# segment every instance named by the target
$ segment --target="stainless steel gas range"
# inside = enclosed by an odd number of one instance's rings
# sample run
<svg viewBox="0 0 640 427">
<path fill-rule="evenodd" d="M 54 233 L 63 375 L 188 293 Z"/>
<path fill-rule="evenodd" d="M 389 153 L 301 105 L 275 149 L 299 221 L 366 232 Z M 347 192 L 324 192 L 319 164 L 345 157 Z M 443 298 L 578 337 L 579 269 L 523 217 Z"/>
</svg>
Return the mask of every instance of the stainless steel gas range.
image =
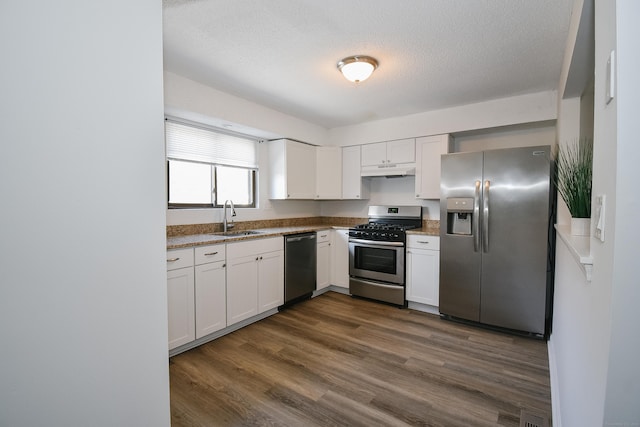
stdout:
<svg viewBox="0 0 640 427">
<path fill-rule="evenodd" d="M 406 231 L 415 228 L 420 228 L 422 224 L 422 206 L 369 206 L 368 213 L 369 223 L 359 225 L 349 230 L 349 272 L 350 276 L 349 289 L 352 295 L 376 300 L 404 307 L 406 306 L 405 289 L 405 259 Z"/>
</svg>

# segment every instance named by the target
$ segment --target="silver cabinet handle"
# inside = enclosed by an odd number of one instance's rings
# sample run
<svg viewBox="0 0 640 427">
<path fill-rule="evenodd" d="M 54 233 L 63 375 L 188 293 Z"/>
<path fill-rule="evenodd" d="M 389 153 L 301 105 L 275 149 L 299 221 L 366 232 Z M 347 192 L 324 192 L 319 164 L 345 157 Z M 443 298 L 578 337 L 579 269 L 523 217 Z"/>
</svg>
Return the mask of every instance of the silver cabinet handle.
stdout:
<svg viewBox="0 0 640 427">
<path fill-rule="evenodd" d="M 179 260 L 181 258 L 177 257 L 175 258 L 173 258 L 167 259 L 167 262 L 174 262 Z"/>
<path fill-rule="evenodd" d="M 209 256 L 216 255 L 220 252 L 217 251 L 215 252 L 205 253 L 204 256 Z"/>
<path fill-rule="evenodd" d="M 484 187 L 483 208 L 483 216 L 482 220 L 483 224 L 482 236 L 483 244 L 483 251 L 488 253 L 489 249 L 489 204 L 490 196 L 489 198 L 490 186 L 490 181 L 486 179 Z"/>
<path fill-rule="evenodd" d="M 429 244 L 431 242 L 427 241 L 417 241 L 417 243 L 425 244 Z"/>
<path fill-rule="evenodd" d="M 474 252 L 477 252 L 479 249 L 480 237 L 479 232 L 480 232 L 479 228 L 480 200 L 480 190 L 481 182 L 476 180 L 475 185 L 475 190 L 473 210 L 472 227 L 473 238 L 474 248 Z"/>
</svg>

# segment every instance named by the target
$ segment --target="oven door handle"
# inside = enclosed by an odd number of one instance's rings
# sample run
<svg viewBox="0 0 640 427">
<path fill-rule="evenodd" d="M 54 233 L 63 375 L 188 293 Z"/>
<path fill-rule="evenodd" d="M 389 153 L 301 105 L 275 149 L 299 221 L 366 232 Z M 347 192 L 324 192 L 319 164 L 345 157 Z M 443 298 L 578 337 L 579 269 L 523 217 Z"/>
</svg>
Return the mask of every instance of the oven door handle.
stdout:
<svg viewBox="0 0 640 427">
<path fill-rule="evenodd" d="M 377 287 L 396 290 L 397 289 L 405 288 L 406 287 L 402 284 L 390 283 L 382 283 L 380 282 L 367 280 L 356 276 L 355 279 L 360 282 L 366 284 L 373 285 Z"/>
<path fill-rule="evenodd" d="M 370 246 L 386 246 L 401 247 L 405 246 L 403 242 L 393 242 L 379 241 L 375 241 L 359 239 L 349 239 L 349 243 L 355 243 L 362 244 Z"/>
</svg>

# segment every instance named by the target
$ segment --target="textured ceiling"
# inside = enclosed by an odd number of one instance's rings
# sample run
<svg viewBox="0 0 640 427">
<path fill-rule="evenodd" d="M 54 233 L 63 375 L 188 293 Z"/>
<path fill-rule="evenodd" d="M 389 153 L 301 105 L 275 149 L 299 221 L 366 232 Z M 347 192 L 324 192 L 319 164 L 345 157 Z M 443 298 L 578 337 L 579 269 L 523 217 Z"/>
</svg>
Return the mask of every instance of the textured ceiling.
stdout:
<svg viewBox="0 0 640 427">
<path fill-rule="evenodd" d="M 240 97 L 329 128 L 528 93 L 557 89 L 570 21 L 572 0 L 269 0 L 164 0 L 164 53 L 165 69 Z M 349 82 L 337 71 L 336 64 L 342 58 L 356 54 L 374 56 L 379 62 L 379 67 L 370 79 L 358 85 Z"/>
</svg>

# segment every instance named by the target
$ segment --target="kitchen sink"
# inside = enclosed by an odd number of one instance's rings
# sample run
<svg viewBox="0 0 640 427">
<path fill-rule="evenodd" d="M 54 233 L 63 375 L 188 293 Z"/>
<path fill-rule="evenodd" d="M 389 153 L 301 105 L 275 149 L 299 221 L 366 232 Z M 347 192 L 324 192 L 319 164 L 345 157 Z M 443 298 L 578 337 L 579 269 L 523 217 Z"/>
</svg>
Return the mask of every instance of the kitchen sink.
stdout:
<svg viewBox="0 0 640 427">
<path fill-rule="evenodd" d="M 260 234 L 263 232 L 252 230 L 244 230 L 242 231 L 233 231 L 221 232 L 213 233 L 211 234 L 216 235 L 228 237 L 237 237 L 248 236 Z"/>
</svg>

